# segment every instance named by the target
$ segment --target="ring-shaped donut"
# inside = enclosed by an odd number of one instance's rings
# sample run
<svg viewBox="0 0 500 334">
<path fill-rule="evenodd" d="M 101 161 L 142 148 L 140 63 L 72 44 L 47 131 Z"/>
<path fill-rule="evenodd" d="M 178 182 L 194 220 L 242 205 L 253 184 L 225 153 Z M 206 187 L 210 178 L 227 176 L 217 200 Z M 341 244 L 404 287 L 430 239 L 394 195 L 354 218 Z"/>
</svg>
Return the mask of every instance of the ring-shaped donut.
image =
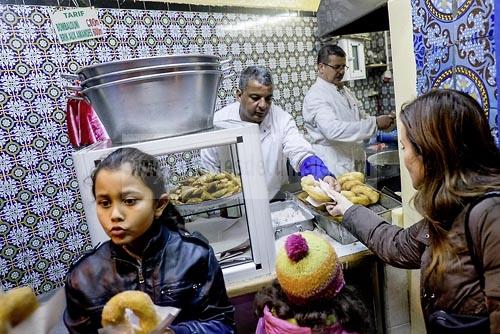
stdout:
<svg viewBox="0 0 500 334">
<path fill-rule="evenodd" d="M 149 295 L 141 291 L 124 291 L 113 296 L 106 304 L 103 309 L 101 322 L 103 326 L 114 326 L 128 323 L 125 313 L 125 309 L 130 309 L 140 320 L 140 328 L 135 333 L 142 334 L 149 334 L 157 327 L 159 320 L 153 303 Z"/>
</svg>

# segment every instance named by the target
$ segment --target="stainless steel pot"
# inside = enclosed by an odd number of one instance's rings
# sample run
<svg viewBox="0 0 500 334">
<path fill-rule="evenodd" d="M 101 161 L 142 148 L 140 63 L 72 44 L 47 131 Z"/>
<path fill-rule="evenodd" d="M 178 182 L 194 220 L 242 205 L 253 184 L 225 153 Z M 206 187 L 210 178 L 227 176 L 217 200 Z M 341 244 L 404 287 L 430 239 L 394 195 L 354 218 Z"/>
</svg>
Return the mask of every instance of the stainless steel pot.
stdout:
<svg viewBox="0 0 500 334">
<path fill-rule="evenodd" d="M 182 54 L 180 55 L 171 55 L 152 57 L 132 59 L 109 62 L 84 67 L 77 71 L 77 74 L 81 80 L 85 80 L 95 76 L 99 76 L 113 72 L 128 70 L 134 68 L 138 68 L 162 65 L 184 63 L 207 62 L 216 63 L 214 62 L 219 62 L 220 58 L 214 55 L 190 54 Z"/>
<path fill-rule="evenodd" d="M 400 169 L 399 152 L 396 150 L 388 150 L 390 151 L 385 151 L 374 154 L 368 157 L 368 171 L 367 176 L 379 178 L 383 178 L 395 176 L 400 174 Z"/>
<path fill-rule="evenodd" d="M 141 76 L 90 87 L 80 92 L 88 99 L 105 127 L 113 143 L 125 143 L 150 140 L 200 131 L 213 127 L 213 117 L 218 88 L 223 72 L 219 70 L 206 70 L 202 71 L 183 71 Z"/>
<path fill-rule="evenodd" d="M 206 70 L 220 70 L 220 62 L 199 62 L 197 63 L 186 63 L 152 66 L 137 68 L 114 72 L 92 77 L 81 82 L 80 84 L 82 88 L 89 88 L 93 86 L 99 85 L 125 79 L 141 76 L 181 71 Z"/>
</svg>

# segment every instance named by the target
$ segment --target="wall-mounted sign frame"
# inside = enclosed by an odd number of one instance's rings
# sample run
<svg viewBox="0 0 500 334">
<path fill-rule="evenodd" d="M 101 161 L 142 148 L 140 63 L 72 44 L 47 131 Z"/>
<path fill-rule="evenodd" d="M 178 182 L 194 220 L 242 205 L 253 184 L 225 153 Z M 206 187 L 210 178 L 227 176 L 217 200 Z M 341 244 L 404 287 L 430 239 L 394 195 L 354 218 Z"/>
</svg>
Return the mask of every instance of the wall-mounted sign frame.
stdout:
<svg viewBox="0 0 500 334">
<path fill-rule="evenodd" d="M 61 44 L 71 43 L 90 39 L 102 37 L 104 33 L 103 31 L 101 22 L 98 17 L 98 13 L 97 8 L 85 7 L 83 8 L 74 8 L 55 11 L 50 15 L 52 24 Z"/>
</svg>

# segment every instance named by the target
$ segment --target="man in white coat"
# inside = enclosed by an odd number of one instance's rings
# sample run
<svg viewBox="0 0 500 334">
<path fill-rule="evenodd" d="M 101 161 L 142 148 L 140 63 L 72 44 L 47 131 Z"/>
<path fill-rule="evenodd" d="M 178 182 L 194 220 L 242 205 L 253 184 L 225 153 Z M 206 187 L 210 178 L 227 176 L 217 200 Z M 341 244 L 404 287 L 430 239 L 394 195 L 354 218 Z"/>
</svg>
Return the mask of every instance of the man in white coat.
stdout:
<svg viewBox="0 0 500 334">
<path fill-rule="evenodd" d="M 272 199 L 280 189 L 282 185 L 288 182 L 288 175 L 286 167 L 287 157 L 295 171 L 305 175 L 311 174 L 318 179 L 322 179 L 335 187 L 336 181 L 323 163 L 313 152 L 311 145 L 300 133 L 292 117 L 280 107 L 272 104 L 273 86 L 271 73 L 267 68 L 259 66 L 250 66 L 242 71 L 236 93 L 237 101 L 217 111 L 214 116 L 214 122 L 225 120 L 240 120 L 259 124 L 261 147 L 269 198 Z M 202 164 L 206 169 L 214 171 L 220 170 L 220 163 L 216 147 L 202 150 L 201 151 Z"/>
<path fill-rule="evenodd" d="M 367 139 L 373 135 L 377 129 L 386 130 L 393 126 L 395 118 L 394 114 L 376 116 L 368 116 L 360 108 L 360 104 L 348 87 L 344 86 L 342 81 L 346 68 L 346 54 L 338 45 L 325 45 L 319 51 L 317 60 L 318 76 L 316 81 L 306 95 L 303 105 L 303 116 L 305 123 L 305 127 L 311 137 L 311 141 L 314 152 L 324 161 L 329 170 L 339 177 L 346 172 L 357 171 L 364 172 L 364 162 L 363 140 Z"/>
</svg>

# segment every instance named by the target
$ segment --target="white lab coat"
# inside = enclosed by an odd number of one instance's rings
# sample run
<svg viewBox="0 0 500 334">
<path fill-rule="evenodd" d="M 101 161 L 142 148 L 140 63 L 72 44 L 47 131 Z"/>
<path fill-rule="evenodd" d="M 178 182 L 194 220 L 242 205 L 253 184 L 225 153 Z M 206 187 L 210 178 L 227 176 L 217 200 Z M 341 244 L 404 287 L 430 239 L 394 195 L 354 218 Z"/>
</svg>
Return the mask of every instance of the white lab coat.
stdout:
<svg viewBox="0 0 500 334">
<path fill-rule="evenodd" d="M 270 110 L 262 122 L 259 126 L 261 146 L 266 182 L 270 199 L 274 197 L 283 184 L 287 183 L 288 179 L 288 174 L 286 168 L 286 159 L 288 158 L 295 171 L 299 173 L 302 160 L 314 154 L 311 145 L 300 133 L 294 121 L 290 115 L 278 106 L 272 105 Z M 203 166 L 209 170 L 215 171 L 220 170 L 220 163 L 217 148 L 208 148 L 200 151 Z M 216 112 L 214 116 L 214 122 L 225 120 L 241 120 L 239 113 L 240 102 L 235 102 Z"/>
<path fill-rule="evenodd" d="M 375 117 L 366 115 L 359 107 L 359 103 L 349 89 L 345 87 L 339 91 L 336 85 L 330 83 L 318 77 L 306 95 L 303 105 L 303 116 L 306 129 L 310 135 L 313 149 L 316 155 L 322 159 L 330 171 L 338 177 L 347 172 L 356 170 L 363 171 L 365 159 L 362 141 L 372 136 L 377 129 Z"/>
</svg>

